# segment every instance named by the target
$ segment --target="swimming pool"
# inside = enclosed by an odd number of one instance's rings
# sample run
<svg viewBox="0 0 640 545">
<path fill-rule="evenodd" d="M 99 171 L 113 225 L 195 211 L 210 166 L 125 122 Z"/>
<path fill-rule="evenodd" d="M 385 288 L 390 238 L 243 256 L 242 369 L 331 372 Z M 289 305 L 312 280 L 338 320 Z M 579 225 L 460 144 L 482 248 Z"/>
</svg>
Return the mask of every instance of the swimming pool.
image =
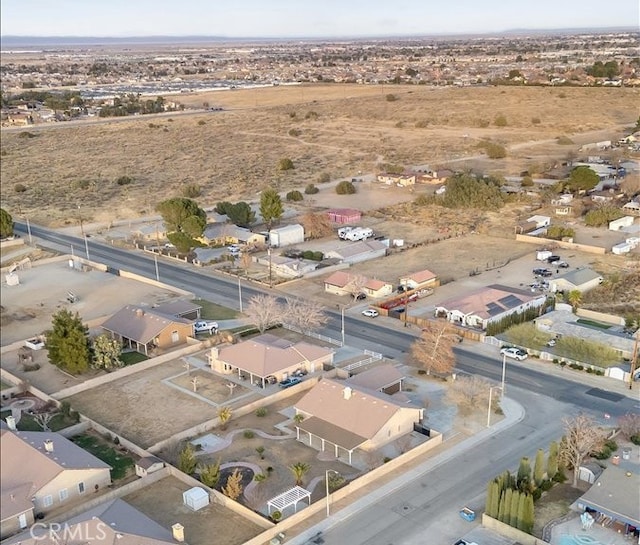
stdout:
<svg viewBox="0 0 640 545">
<path fill-rule="evenodd" d="M 559 545 L 603 545 L 599 541 L 588 535 L 565 535 L 561 536 L 560 540 Z"/>
</svg>

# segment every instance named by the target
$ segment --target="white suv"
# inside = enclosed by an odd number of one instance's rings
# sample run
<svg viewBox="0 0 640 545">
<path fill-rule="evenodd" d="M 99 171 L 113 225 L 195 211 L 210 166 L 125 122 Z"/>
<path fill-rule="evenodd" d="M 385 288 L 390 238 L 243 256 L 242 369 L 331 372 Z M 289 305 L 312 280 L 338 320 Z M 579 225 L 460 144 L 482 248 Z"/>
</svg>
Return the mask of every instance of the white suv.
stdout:
<svg viewBox="0 0 640 545">
<path fill-rule="evenodd" d="M 507 347 L 500 350 L 500 353 L 505 356 L 521 361 L 522 361 L 528 357 L 528 353 L 520 348 L 514 347 Z"/>
</svg>

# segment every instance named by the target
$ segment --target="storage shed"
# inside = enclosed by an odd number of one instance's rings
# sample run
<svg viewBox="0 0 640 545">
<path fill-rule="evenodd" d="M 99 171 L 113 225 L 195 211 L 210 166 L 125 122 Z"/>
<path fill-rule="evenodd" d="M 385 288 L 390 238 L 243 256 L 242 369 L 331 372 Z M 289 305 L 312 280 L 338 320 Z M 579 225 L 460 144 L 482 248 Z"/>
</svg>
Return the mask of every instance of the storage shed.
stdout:
<svg viewBox="0 0 640 545">
<path fill-rule="evenodd" d="M 269 244 L 273 247 L 281 247 L 289 245 L 298 244 L 304 242 L 304 229 L 302 225 L 298 224 L 293 224 L 274 229 L 269 232 Z"/>
<path fill-rule="evenodd" d="M 184 505 L 188 507 L 194 511 L 197 511 L 206 506 L 209 505 L 210 500 L 209 495 L 202 487 L 193 487 L 183 493 L 183 501 Z"/>
<path fill-rule="evenodd" d="M 338 209 L 331 209 L 327 211 L 328 217 L 329 220 L 334 223 L 341 224 L 358 223 L 361 219 L 362 215 L 360 211 L 356 209 L 348 208 L 340 208 Z"/>
</svg>

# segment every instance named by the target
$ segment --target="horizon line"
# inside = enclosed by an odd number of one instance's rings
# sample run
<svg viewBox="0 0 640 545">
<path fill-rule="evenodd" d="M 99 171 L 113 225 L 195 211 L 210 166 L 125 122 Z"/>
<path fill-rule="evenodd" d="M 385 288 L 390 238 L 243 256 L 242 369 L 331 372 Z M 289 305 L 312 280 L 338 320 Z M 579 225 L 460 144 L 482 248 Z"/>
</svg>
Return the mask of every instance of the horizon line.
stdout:
<svg viewBox="0 0 640 545">
<path fill-rule="evenodd" d="M 51 40 L 60 39 L 83 40 L 91 39 L 96 40 L 156 39 L 166 38 L 171 39 L 185 38 L 192 39 L 241 40 L 307 40 L 330 39 L 369 39 L 392 38 L 407 38 L 459 36 L 486 36 L 490 35 L 533 32 L 575 32 L 624 31 L 638 33 L 637 26 L 591 26 L 589 27 L 552 27 L 514 28 L 490 31 L 475 31 L 428 33 L 394 34 L 373 34 L 351 35 L 342 34 L 309 36 L 310 35 L 272 36 L 235 36 L 200 34 L 138 34 L 116 35 L 50 35 L 12 34 L 0 35 L 0 40 L 13 39 L 44 39 Z"/>
</svg>

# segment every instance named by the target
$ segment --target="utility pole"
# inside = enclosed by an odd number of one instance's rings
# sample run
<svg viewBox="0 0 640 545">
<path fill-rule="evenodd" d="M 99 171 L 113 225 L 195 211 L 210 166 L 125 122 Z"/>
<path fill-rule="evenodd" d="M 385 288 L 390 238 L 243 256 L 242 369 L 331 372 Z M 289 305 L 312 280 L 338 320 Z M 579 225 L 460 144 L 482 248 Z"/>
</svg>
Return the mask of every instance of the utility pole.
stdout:
<svg viewBox="0 0 640 545">
<path fill-rule="evenodd" d="M 634 350 L 632 357 L 630 370 L 629 385 L 629 389 L 632 390 L 633 388 L 634 377 L 635 371 L 637 367 L 638 355 L 639 346 L 638 345 L 640 337 L 640 329 L 636 331 L 635 337 Z"/>
</svg>

